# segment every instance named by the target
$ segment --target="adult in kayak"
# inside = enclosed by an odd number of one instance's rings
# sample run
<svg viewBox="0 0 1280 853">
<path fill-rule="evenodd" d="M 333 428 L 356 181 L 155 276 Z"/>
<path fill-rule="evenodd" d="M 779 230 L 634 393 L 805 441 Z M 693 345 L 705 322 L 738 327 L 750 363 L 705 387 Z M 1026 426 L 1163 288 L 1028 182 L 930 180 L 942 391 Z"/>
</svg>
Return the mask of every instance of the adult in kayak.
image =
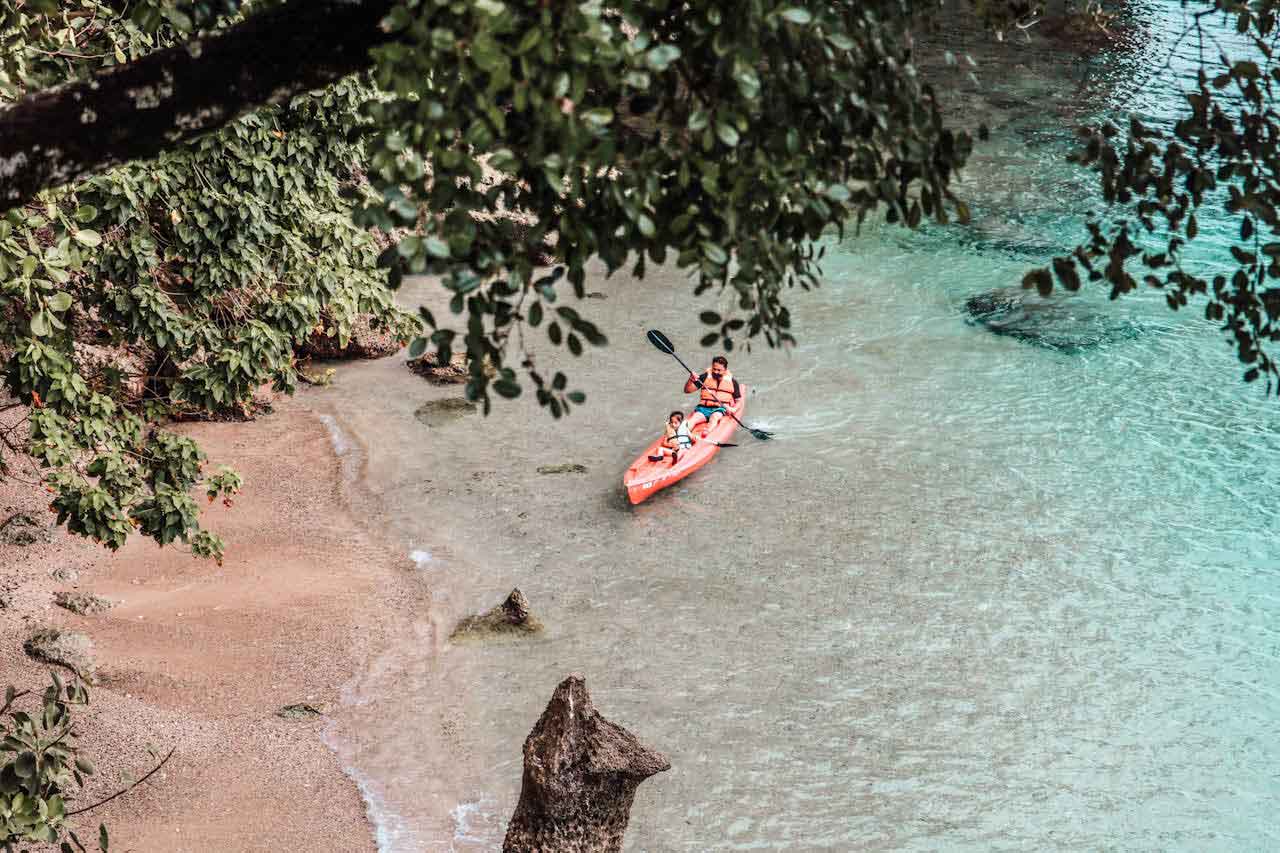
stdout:
<svg viewBox="0 0 1280 853">
<path fill-rule="evenodd" d="M 680 451 L 692 446 L 697 439 L 689 432 L 689 427 L 681 411 L 677 410 L 670 413 L 660 448 L 660 455 L 648 457 L 649 461 L 654 462 L 661 461 L 665 455 L 670 455 L 672 466 L 678 461 Z"/>
<path fill-rule="evenodd" d="M 695 378 L 692 376 L 685 382 L 684 393 L 692 393 L 696 390 L 700 391 L 699 403 L 686 421 L 687 426 L 691 428 L 706 420 L 712 430 L 726 412 L 726 407 L 733 405 L 741 398 L 740 386 L 729 372 L 727 359 L 722 355 L 713 358 L 710 368 Z"/>
</svg>

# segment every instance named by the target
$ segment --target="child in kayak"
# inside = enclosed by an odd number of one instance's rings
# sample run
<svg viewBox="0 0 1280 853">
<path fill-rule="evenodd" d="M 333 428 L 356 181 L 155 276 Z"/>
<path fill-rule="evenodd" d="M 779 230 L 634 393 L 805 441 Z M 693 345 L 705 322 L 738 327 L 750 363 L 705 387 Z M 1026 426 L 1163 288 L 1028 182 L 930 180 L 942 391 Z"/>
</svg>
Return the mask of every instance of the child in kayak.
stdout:
<svg viewBox="0 0 1280 853">
<path fill-rule="evenodd" d="M 665 455 L 670 455 L 672 466 L 677 462 L 680 451 L 693 445 L 696 440 L 689 430 L 688 424 L 681 411 L 677 410 L 670 413 L 660 449 L 660 455 L 648 457 L 649 461 L 656 462 L 661 461 Z"/>
</svg>

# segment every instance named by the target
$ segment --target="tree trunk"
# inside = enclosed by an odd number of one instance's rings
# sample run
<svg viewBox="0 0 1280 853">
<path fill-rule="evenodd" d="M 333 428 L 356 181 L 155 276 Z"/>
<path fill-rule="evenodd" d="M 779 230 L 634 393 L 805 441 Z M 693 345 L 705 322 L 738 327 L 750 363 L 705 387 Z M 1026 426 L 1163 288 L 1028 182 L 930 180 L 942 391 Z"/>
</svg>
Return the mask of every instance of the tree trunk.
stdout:
<svg viewBox="0 0 1280 853">
<path fill-rule="evenodd" d="M 151 157 L 194 137 L 219 128 L 245 112 L 325 85 L 371 66 L 370 48 L 389 39 L 379 24 L 395 0 L 305 0 L 251 16 L 238 25 L 147 56 L 128 64 L 104 69 L 86 81 L 36 92 L 0 112 L 0 211 L 20 205 L 45 188 L 62 185 L 131 160 Z"/>
</svg>

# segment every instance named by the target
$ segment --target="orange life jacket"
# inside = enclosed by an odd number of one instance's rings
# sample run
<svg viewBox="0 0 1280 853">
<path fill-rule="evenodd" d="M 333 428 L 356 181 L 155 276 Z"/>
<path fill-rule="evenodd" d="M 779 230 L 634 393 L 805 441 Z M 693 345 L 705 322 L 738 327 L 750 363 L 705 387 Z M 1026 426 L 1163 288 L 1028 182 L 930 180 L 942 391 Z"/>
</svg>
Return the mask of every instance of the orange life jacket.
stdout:
<svg viewBox="0 0 1280 853">
<path fill-rule="evenodd" d="M 727 370 L 718 382 L 708 370 L 703 379 L 699 405 L 713 408 L 721 406 L 728 408 L 733 404 L 736 383 L 731 375 Z"/>
</svg>

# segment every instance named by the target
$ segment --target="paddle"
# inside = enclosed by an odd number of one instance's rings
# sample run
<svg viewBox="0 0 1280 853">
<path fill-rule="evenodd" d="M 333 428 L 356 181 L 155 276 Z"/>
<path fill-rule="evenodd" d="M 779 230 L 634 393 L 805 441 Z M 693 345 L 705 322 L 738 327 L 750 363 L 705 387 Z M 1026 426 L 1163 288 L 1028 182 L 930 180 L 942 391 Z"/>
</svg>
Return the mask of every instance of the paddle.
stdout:
<svg viewBox="0 0 1280 853">
<path fill-rule="evenodd" d="M 690 375 L 697 387 L 703 387 L 697 376 L 680 358 L 675 351 L 674 346 L 664 334 L 657 330 L 648 330 L 647 335 L 648 339 L 655 347 L 672 356 Z M 739 418 L 726 408 L 724 412 L 731 417 L 743 428 L 748 430 L 754 438 L 763 441 L 773 438 L 773 433 L 760 429 L 750 427 L 743 423 Z M 720 445 L 724 446 L 737 446 L 735 445 Z"/>
</svg>

